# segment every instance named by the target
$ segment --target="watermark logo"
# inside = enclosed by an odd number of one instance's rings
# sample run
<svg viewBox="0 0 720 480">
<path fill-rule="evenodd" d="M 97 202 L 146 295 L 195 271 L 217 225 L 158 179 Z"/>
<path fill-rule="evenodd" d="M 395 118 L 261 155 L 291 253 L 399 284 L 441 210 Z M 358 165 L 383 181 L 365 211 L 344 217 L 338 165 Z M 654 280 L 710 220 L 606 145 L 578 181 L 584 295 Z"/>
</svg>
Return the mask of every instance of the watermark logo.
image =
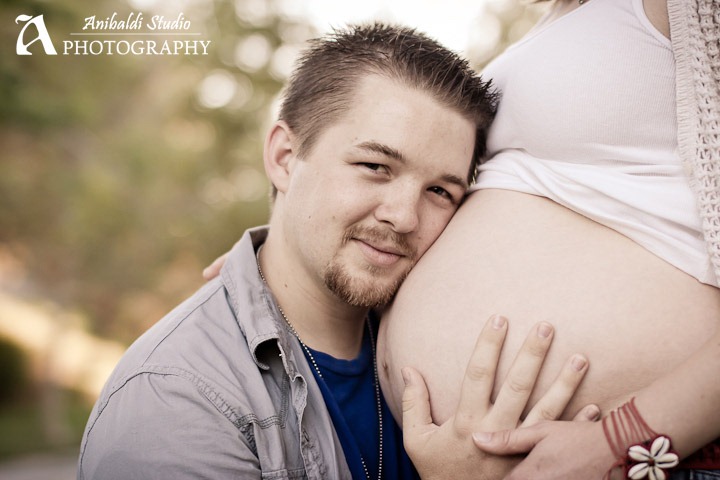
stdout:
<svg viewBox="0 0 720 480">
<path fill-rule="evenodd" d="M 146 23 L 142 12 L 132 12 L 122 19 L 116 12 L 102 20 L 95 16 L 85 17 L 82 31 L 68 33 L 70 39 L 62 39 L 62 55 L 75 55 L 88 56 L 113 55 L 207 55 L 211 41 L 200 39 L 201 33 L 190 31 L 192 27 L 191 21 L 181 13 L 175 18 L 166 18 L 161 15 L 152 16 Z M 15 23 L 26 22 L 18 36 L 16 51 L 18 55 L 33 55 L 27 48 L 40 39 L 47 55 L 58 55 L 48 33 L 42 15 L 34 17 L 27 15 L 18 15 Z M 38 36 L 29 42 L 25 42 L 25 31 L 31 24 L 37 29 Z"/>
<path fill-rule="evenodd" d="M 16 51 L 17 55 L 33 55 L 28 49 L 28 47 L 39 40 L 42 44 L 46 54 L 49 55 L 58 55 L 51 40 L 43 19 L 43 15 L 40 15 L 33 17 L 29 15 L 19 15 L 15 20 L 16 25 L 20 22 L 26 22 L 18 36 L 16 44 Z M 26 29 L 33 24 L 37 32 L 38 36 L 29 42 L 24 41 Z"/>
</svg>

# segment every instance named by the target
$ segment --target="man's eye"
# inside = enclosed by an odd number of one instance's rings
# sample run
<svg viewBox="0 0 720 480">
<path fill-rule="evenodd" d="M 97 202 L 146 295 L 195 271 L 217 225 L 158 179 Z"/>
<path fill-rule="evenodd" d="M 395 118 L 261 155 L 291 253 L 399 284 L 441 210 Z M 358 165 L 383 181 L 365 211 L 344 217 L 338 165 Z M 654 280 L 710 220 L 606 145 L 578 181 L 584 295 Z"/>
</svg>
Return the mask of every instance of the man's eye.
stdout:
<svg viewBox="0 0 720 480">
<path fill-rule="evenodd" d="M 441 187 L 430 187 L 429 190 L 430 191 L 438 195 L 451 201 L 455 201 L 454 200 L 452 196 L 448 191 Z"/>
<path fill-rule="evenodd" d="M 375 163 L 362 162 L 358 165 L 364 166 L 363 167 L 373 171 L 374 172 L 381 172 L 386 170 L 386 167 L 383 165 Z"/>
</svg>

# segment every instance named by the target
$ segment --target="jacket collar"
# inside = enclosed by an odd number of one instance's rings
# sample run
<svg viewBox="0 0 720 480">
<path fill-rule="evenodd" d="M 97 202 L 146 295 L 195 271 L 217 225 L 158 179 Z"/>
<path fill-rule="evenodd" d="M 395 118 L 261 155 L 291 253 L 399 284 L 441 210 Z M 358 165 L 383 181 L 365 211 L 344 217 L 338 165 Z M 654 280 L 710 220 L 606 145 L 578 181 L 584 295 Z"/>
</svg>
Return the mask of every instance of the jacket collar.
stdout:
<svg viewBox="0 0 720 480">
<path fill-rule="evenodd" d="M 293 352 L 293 339 L 278 309 L 276 300 L 267 285 L 260 276 L 257 264 L 257 251 L 265 243 L 269 229 L 266 225 L 247 230 L 229 253 L 220 274 L 221 280 L 228 294 L 229 302 L 241 330 L 245 336 L 255 362 L 261 368 L 267 370 L 268 366 L 262 359 L 262 351 L 259 347 L 267 342 L 276 343 L 280 351 L 287 374 L 293 379 L 297 373 L 297 354 L 302 355 L 301 351 Z"/>
</svg>

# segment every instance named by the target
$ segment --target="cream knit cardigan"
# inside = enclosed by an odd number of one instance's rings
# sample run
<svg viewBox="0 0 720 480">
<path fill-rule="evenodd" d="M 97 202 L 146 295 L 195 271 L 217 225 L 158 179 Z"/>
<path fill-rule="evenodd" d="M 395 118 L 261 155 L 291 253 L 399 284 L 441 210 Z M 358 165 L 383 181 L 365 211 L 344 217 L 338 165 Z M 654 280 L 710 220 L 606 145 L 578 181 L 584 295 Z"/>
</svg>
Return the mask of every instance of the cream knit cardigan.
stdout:
<svg viewBox="0 0 720 480">
<path fill-rule="evenodd" d="M 697 197 L 697 203 L 702 220 L 702 227 L 715 275 L 720 281 L 720 0 L 668 0 L 672 46 L 676 63 L 676 87 L 679 154 L 691 174 L 690 183 Z"/>
</svg>

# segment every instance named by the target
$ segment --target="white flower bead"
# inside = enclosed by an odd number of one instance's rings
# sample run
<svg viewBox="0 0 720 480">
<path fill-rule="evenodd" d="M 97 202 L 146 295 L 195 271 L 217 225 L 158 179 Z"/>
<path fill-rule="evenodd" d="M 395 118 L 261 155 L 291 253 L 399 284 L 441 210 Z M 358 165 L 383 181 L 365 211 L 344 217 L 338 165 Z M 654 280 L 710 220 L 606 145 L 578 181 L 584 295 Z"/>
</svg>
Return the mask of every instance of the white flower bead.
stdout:
<svg viewBox="0 0 720 480">
<path fill-rule="evenodd" d="M 667 480 L 667 475 L 663 469 L 668 469 L 676 466 L 679 462 L 678 456 L 674 453 L 669 452 L 671 444 L 669 438 L 662 436 L 658 436 L 653 442 L 649 450 L 640 445 L 631 446 L 628 450 L 628 456 L 632 459 L 638 462 L 628 472 L 628 478 L 632 480 L 640 480 L 647 477 L 650 480 Z"/>
<path fill-rule="evenodd" d="M 650 453 L 647 449 L 640 445 L 634 445 L 629 448 L 628 453 L 629 457 L 634 460 L 641 462 L 645 462 L 649 461 L 652 457 Z"/>
<path fill-rule="evenodd" d="M 653 442 L 650 449 L 650 455 L 655 458 L 656 458 L 668 452 L 670 448 L 670 440 L 666 437 L 662 436 L 658 436 Z"/>
<path fill-rule="evenodd" d="M 649 480 L 666 480 L 666 476 L 665 472 L 661 469 L 655 466 L 649 469 L 648 476 Z"/>
<path fill-rule="evenodd" d="M 633 466 L 628 472 L 628 477 L 632 480 L 639 480 L 645 478 L 648 474 L 650 468 L 647 463 L 640 463 Z"/>
</svg>

